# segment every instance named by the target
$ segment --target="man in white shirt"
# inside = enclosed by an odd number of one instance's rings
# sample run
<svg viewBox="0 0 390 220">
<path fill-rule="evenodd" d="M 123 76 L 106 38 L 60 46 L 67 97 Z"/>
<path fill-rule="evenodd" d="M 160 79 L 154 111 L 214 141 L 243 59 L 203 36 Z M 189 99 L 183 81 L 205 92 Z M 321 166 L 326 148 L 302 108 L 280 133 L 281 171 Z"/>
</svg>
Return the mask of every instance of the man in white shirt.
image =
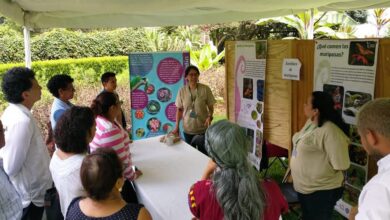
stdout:
<svg viewBox="0 0 390 220">
<path fill-rule="evenodd" d="M 2 84 L 2 90 L 5 98 L 9 103 L 1 118 L 4 126 L 5 134 L 5 147 L 0 150 L 0 155 L 3 159 L 3 163 L 4 169 L 22 199 L 23 211 L 22 219 L 32 219 L 37 220 L 42 219 L 45 192 L 52 186 L 52 182 L 49 167 L 50 158 L 46 147 L 43 140 L 42 135 L 30 110 L 33 106 L 41 97 L 41 88 L 35 78 L 34 72 L 27 68 L 18 67 L 9 70 L 3 77 Z"/>
<path fill-rule="evenodd" d="M 20 197 L 13 185 L 10 181 L 8 177 L 3 168 L 3 164 L 0 158 L 0 187 L 1 185 L 0 192 L 0 219 L 15 220 L 19 220 L 22 215 L 22 202 Z M 0 150 L 5 144 L 4 135 L 4 131 L 3 126 L 0 120 Z"/>
<path fill-rule="evenodd" d="M 358 210 L 353 209 L 350 215 L 350 219 L 363 220 L 375 219 L 376 220 L 390 220 L 390 122 L 390 98 L 381 98 L 370 102 L 364 105 L 358 114 L 357 125 L 362 144 L 368 154 L 379 159 L 377 163 L 378 167 L 378 173 L 364 186 L 359 198 Z"/>
</svg>

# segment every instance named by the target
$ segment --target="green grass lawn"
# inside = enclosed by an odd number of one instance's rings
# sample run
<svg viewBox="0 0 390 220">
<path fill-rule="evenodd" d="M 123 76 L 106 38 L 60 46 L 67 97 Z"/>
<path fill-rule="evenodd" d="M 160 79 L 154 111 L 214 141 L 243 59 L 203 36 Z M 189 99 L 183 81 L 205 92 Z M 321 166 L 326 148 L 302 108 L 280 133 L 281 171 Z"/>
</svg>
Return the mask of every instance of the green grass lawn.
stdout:
<svg viewBox="0 0 390 220">
<path fill-rule="evenodd" d="M 215 115 L 212 123 L 214 123 L 221 120 L 226 119 L 227 119 L 226 115 Z"/>
</svg>

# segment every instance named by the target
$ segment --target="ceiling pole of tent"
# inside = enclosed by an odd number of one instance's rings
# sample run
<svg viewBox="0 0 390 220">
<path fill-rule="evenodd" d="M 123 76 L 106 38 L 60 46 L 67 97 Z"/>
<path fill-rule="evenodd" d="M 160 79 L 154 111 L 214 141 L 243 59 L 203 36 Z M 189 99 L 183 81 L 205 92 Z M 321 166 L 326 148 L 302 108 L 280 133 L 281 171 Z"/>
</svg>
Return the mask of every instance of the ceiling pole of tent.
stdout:
<svg viewBox="0 0 390 220">
<path fill-rule="evenodd" d="M 308 34 L 307 39 L 314 39 L 314 9 L 312 9 L 314 8 L 310 9 L 310 17 L 307 33 Z"/>
<path fill-rule="evenodd" d="M 27 68 L 31 68 L 31 44 L 30 35 L 30 31 L 25 25 L 23 28 L 24 39 L 24 43 L 25 59 L 25 65 Z"/>
</svg>

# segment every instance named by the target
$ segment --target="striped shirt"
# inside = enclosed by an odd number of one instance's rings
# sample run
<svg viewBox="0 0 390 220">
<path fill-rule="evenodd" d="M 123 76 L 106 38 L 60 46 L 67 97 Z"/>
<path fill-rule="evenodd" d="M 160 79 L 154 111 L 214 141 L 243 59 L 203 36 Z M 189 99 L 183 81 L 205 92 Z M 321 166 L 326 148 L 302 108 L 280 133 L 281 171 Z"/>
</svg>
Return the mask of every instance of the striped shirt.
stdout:
<svg viewBox="0 0 390 220">
<path fill-rule="evenodd" d="M 120 124 L 111 122 L 102 116 L 98 116 L 96 119 L 96 132 L 94 138 L 90 144 L 90 148 L 91 152 L 92 152 L 99 148 L 111 148 L 116 151 L 117 154 L 120 159 L 125 167 L 124 172 L 124 177 L 131 181 L 135 178 L 135 174 L 132 168 L 132 164 L 130 150 L 129 146 L 130 144 L 130 140 L 126 131 L 122 128 Z"/>
<path fill-rule="evenodd" d="M 0 194 L 0 219 L 9 220 L 17 220 L 21 219 L 22 215 L 23 206 L 22 205 L 22 201 L 19 195 L 13 185 L 10 181 L 8 177 L 3 168 L 3 162 L 0 158 L 0 187 L 1 185 Z"/>
</svg>

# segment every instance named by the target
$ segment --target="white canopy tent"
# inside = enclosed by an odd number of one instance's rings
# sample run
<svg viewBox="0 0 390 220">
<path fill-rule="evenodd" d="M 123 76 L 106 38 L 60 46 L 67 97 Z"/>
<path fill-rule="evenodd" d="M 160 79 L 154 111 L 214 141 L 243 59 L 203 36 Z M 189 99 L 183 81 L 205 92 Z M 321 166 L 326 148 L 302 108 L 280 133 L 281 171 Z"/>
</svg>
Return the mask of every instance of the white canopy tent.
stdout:
<svg viewBox="0 0 390 220">
<path fill-rule="evenodd" d="M 312 8 L 317 8 L 322 11 L 343 10 L 350 10 L 385 7 L 390 7 L 390 0 L 208 0 L 115 0 L 0 0 L 0 13 L 25 27 L 26 57 L 26 65 L 30 66 L 31 60 L 29 60 L 29 30 L 37 28 L 52 28 L 56 27 L 71 28 L 107 28 L 128 27 L 203 24 L 207 24 L 248 20 L 293 14 L 305 11 Z"/>
<path fill-rule="evenodd" d="M 127 27 L 202 24 L 228 22 L 272 17 L 298 13 L 311 8 L 317 8 L 322 11 L 339 10 L 350 10 L 371 8 L 390 7 L 390 1 L 386 0 L 208 0 L 117 0 L 0 0 L 0 14 L 10 18 L 18 23 L 30 28 L 50 28 L 54 27 L 77 28 Z"/>
</svg>

